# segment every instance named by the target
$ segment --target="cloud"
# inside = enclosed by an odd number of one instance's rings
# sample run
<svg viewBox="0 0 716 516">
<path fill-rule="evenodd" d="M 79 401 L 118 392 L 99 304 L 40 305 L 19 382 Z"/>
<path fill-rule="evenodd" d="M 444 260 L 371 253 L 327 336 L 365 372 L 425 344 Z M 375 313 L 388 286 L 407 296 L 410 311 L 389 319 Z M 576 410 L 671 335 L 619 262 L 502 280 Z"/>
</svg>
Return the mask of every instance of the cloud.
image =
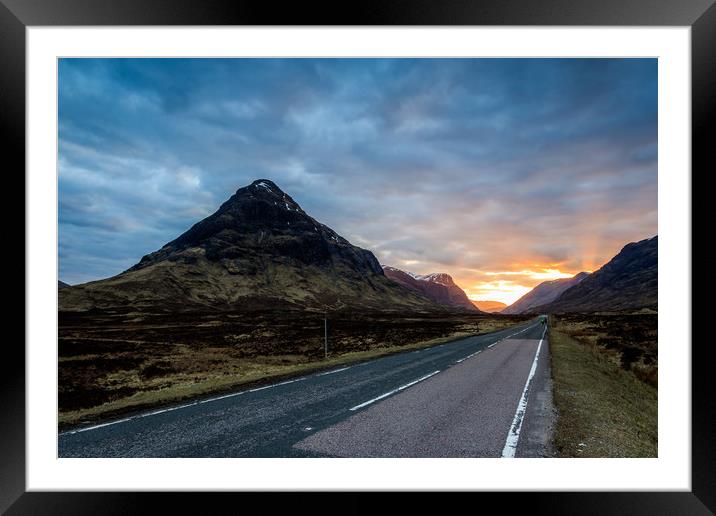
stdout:
<svg viewBox="0 0 716 516">
<path fill-rule="evenodd" d="M 272 179 L 314 216 L 353 242 L 374 251 L 381 261 L 422 272 L 449 271 L 466 289 L 491 280 L 478 271 L 515 272 L 550 266 L 568 272 L 597 268 L 628 242 L 657 234 L 657 63 L 650 59 L 61 59 L 59 67 L 59 171 L 60 277 L 70 283 L 114 275 L 167 242 L 218 207 L 234 190 L 262 176 Z M 540 282 L 528 276 L 509 278 L 523 288 Z"/>
</svg>

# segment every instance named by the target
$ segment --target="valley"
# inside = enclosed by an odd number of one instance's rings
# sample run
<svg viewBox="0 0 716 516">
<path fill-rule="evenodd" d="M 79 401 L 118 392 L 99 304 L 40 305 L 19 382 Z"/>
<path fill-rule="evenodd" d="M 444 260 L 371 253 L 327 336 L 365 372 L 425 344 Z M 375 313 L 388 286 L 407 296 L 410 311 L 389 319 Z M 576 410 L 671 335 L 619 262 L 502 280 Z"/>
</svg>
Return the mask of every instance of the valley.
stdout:
<svg viewBox="0 0 716 516">
<path fill-rule="evenodd" d="M 61 427 L 101 420 L 110 416 L 175 402 L 202 395 L 230 390 L 238 386 L 275 380 L 282 377 L 388 354 L 440 344 L 452 339 L 494 331 L 528 320 L 529 316 L 494 316 L 482 314 L 379 312 L 341 312 L 328 314 L 328 359 L 324 359 L 324 314 L 318 311 L 256 310 L 240 312 L 179 313 L 61 312 L 59 316 L 59 420 Z"/>
<path fill-rule="evenodd" d="M 630 244 L 597 271 L 541 283 L 511 305 L 471 301 L 448 272 L 419 274 L 380 264 L 371 251 L 356 246 L 309 215 L 273 182 L 262 178 L 238 190 L 213 213 L 117 276 L 72 286 L 58 282 L 58 421 L 66 456 L 110 456 L 115 452 L 101 445 L 131 435 L 135 453 L 190 456 L 201 451 L 193 444 L 161 440 L 159 448 L 147 447 L 136 441 L 150 415 L 172 413 L 170 428 L 182 427 L 181 409 L 279 387 L 308 408 L 299 418 L 312 418 L 311 439 L 301 445 L 299 430 L 287 419 L 290 409 L 275 395 L 257 395 L 267 419 L 255 432 L 273 434 L 269 422 L 280 421 L 282 435 L 276 438 L 288 456 L 403 456 L 514 456 L 523 420 L 528 437 L 518 452 L 523 456 L 551 456 L 553 443 L 561 454 L 571 447 L 568 428 L 576 428 L 589 437 L 589 419 L 564 400 L 570 382 L 614 371 L 656 392 L 657 378 L 656 322 L 656 237 Z M 465 425 L 487 425 L 487 434 L 467 433 L 468 448 L 455 447 L 421 431 L 418 407 L 447 396 L 431 410 L 434 418 L 450 418 L 451 435 L 463 435 Z M 277 450 L 253 445 L 254 436 L 246 433 L 232 453 L 224 450 L 220 439 L 207 443 L 213 455 L 272 456 Z M 623 385 L 600 381 L 578 385 L 580 396 L 608 404 Z M 235 419 L 242 403 L 223 402 L 220 419 L 231 428 L 250 426 L 253 417 Z M 342 373 L 331 379 L 332 392 L 319 395 L 313 388 L 283 387 L 310 378 L 323 385 L 322 374 Z M 553 418 L 550 364 L 554 363 L 555 405 L 564 413 L 552 442 Z M 394 425 L 391 436 L 374 442 L 367 436 L 375 426 Z M 466 403 L 473 407 L 467 420 L 452 414 Z M 389 399 L 352 417 L 350 412 L 384 398 Z M 162 434 L 163 419 L 151 419 L 153 434 Z M 384 409 L 384 402 L 405 415 L 398 420 Z M 411 447 L 403 449 L 404 436 L 413 434 Z M 528 408 L 529 387 L 538 390 Z M 397 394 L 425 379 L 426 385 Z M 624 452 L 642 454 L 649 446 Z M 216 431 L 200 417 L 208 432 Z M 342 378 L 357 385 L 335 383 Z"/>
</svg>

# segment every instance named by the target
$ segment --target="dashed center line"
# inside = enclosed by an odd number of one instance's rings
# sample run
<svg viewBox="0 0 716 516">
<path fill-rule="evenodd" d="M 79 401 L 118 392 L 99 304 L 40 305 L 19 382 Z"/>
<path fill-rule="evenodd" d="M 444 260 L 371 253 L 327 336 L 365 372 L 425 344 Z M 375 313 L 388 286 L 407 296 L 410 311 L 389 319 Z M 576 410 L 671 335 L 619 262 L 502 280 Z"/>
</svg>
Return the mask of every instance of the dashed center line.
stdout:
<svg viewBox="0 0 716 516">
<path fill-rule="evenodd" d="M 181 405 L 157 410 L 121 419 L 74 430 L 63 432 L 58 435 L 72 434 L 84 432 L 137 419 L 160 414 L 211 402 L 242 395 L 248 392 L 255 392 L 305 380 L 307 377 L 299 378 L 265 386 L 233 393 L 201 400 Z M 351 408 L 352 411 L 356 410 L 407 388 L 440 372 L 438 370 L 432 373 L 357 406 Z M 344 371 L 352 367 L 356 367 L 370 363 L 370 361 L 318 374 L 317 376 L 327 375 Z M 479 350 L 456 362 L 459 363 L 483 351 Z M 508 338 L 528 330 L 533 327 L 528 327 L 507 337 Z M 487 346 L 489 349 L 505 338 L 500 340 Z M 419 353 L 426 350 L 422 349 L 411 352 L 414 353 Z M 438 349 L 444 347 L 444 344 L 430 349 Z"/>
<path fill-rule="evenodd" d="M 534 327 L 530 326 L 520 331 L 516 332 L 493 343 L 488 345 L 487 348 L 491 348 L 497 344 L 501 342 L 514 336 L 524 332 Z M 482 350 L 479 350 L 467 356 L 462 358 L 455 361 L 456 364 L 464 361 L 482 352 Z"/>
<path fill-rule="evenodd" d="M 354 411 L 364 407 L 398 392 L 429 378 L 439 373 L 440 369 L 433 372 L 409 383 L 401 386 L 397 388 L 383 394 L 377 397 L 355 406 L 349 409 L 352 411 Z"/>
<path fill-rule="evenodd" d="M 482 350 L 479 350 L 471 354 L 456 361 L 456 363 L 460 363 L 482 352 Z"/>
</svg>

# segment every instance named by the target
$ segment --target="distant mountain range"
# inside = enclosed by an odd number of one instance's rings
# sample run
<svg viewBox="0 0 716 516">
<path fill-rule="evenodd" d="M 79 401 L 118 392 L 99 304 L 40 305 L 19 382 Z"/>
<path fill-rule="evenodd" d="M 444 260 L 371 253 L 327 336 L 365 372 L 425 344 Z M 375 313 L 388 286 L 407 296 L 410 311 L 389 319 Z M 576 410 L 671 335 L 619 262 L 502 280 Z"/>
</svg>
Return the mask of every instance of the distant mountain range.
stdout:
<svg viewBox="0 0 716 516">
<path fill-rule="evenodd" d="M 114 277 L 61 289 L 59 293 L 59 310 L 64 311 L 83 311 L 93 309 L 156 310 L 176 312 L 210 309 L 313 308 L 352 308 L 413 311 L 446 311 L 444 306 L 388 278 L 372 253 L 353 245 L 334 231 L 306 214 L 296 202 L 273 182 L 263 179 L 241 188 L 216 211 L 158 250 L 145 256 L 134 266 Z"/>
<path fill-rule="evenodd" d="M 306 214 L 298 204 L 274 183 L 264 178 L 239 189 L 218 210 L 160 249 L 143 257 L 138 263 L 115 277 L 74 286 L 58 281 L 59 311 L 115 310 L 126 311 L 147 310 L 168 312 L 214 310 L 307 309 L 360 309 L 385 311 L 442 312 L 454 310 L 495 311 L 500 305 L 472 303 L 448 273 L 418 275 L 388 266 L 381 266 L 371 252 L 353 245 L 334 231 Z M 614 311 L 657 307 L 657 236 L 627 245 L 609 262 L 592 274 L 582 272 L 571 278 L 544 282 L 501 312 L 505 314 L 552 313 L 575 311 Z"/>
<path fill-rule="evenodd" d="M 438 303 L 449 306 L 457 307 L 471 311 L 480 311 L 467 297 L 463 289 L 454 283 L 453 279 L 449 274 L 443 273 L 435 273 L 424 275 L 419 275 L 389 266 L 383 265 L 383 271 L 386 277 L 401 285 L 418 293 Z"/>
<path fill-rule="evenodd" d="M 70 285 L 60 280 L 58 280 L 58 289 L 62 289 L 65 288 L 70 287 Z"/>
<path fill-rule="evenodd" d="M 473 305 L 483 312 L 494 313 L 498 313 L 505 309 L 508 306 L 504 303 L 496 301 L 485 300 L 485 301 L 479 300 L 481 301 L 472 300 Z"/>
<path fill-rule="evenodd" d="M 539 313 L 585 312 L 630 310 L 647 308 L 657 310 L 658 306 L 658 244 L 657 235 L 651 238 L 628 244 L 613 258 L 606 264 L 579 283 L 564 291 L 556 300 L 533 309 Z"/>
<path fill-rule="evenodd" d="M 586 272 L 581 272 L 573 277 L 547 281 L 541 283 L 508 307 L 502 310 L 502 314 L 515 314 L 530 313 L 534 308 L 551 302 L 557 299 L 566 290 L 579 283 L 590 275 Z"/>
</svg>

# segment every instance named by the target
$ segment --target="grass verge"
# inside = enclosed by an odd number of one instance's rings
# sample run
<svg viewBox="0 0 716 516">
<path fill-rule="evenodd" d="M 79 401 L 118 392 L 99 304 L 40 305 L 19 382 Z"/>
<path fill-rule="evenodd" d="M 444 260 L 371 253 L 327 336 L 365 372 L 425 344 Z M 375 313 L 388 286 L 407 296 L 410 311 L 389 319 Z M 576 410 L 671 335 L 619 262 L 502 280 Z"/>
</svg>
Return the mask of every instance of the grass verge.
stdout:
<svg viewBox="0 0 716 516">
<path fill-rule="evenodd" d="M 622 369 L 606 356 L 550 326 L 550 346 L 552 366 L 554 403 L 559 413 L 555 431 L 554 445 L 558 457 L 658 457 L 657 408 L 657 389 L 638 379 L 633 373 Z"/>
</svg>

